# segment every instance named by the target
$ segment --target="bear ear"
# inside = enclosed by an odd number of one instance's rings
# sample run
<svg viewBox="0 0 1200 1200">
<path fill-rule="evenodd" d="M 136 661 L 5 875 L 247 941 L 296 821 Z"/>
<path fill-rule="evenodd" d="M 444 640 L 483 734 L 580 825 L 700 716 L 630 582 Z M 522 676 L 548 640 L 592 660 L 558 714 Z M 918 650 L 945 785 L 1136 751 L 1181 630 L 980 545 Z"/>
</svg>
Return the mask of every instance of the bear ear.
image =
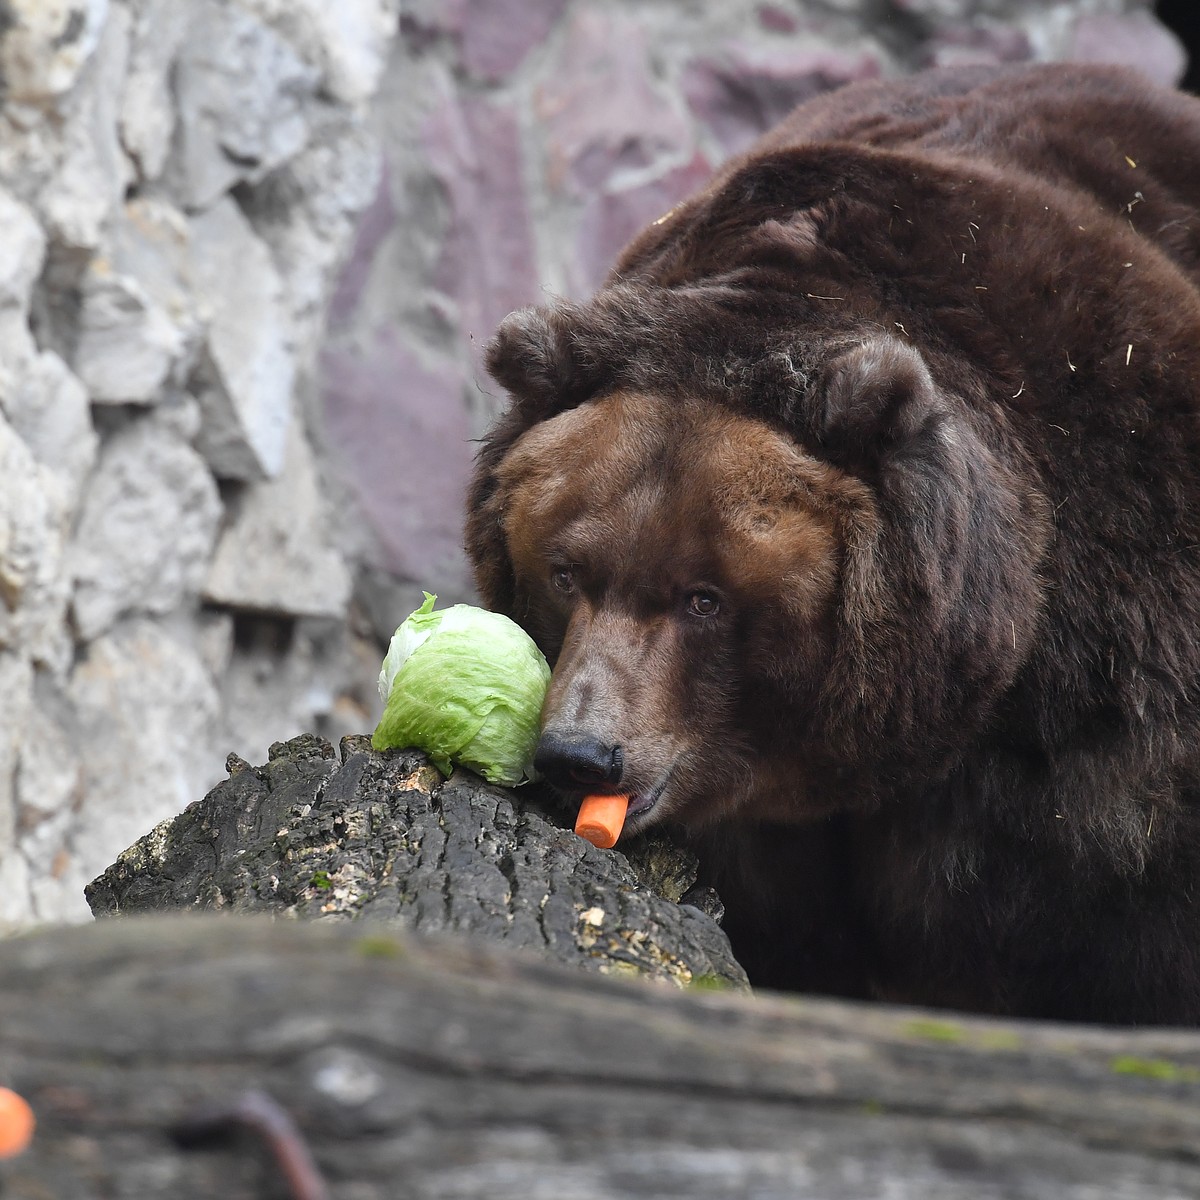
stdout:
<svg viewBox="0 0 1200 1200">
<path fill-rule="evenodd" d="M 512 313 L 503 320 L 487 346 L 485 364 L 490 375 L 508 391 L 525 418 L 532 423 L 581 402 L 595 386 L 583 366 L 577 345 L 575 310 L 571 305 L 524 308 Z"/>
<path fill-rule="evenodd" d="M 814 414 L 817 439 L 836 457 L 854 463 L 873 464 L 910 442 L 946 415 L 947 408 L 920 353 L 914 348 L 891 337 L 879 337 L 864 342 L 837 356 L 826 365 L 818 389 Z"/>
</svg>

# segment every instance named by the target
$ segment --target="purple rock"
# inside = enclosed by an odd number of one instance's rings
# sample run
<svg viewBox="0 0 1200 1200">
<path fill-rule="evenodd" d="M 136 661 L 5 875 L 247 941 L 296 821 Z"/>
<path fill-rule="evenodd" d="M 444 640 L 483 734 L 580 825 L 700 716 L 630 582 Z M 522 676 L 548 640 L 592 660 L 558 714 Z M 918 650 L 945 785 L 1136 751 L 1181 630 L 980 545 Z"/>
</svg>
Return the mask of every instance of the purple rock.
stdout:
<svg viewBox="0 0 1200 1200">
<path fill-rule="evenodd" d="M 992 64 L 1027 61 L 1033 57 L 1032 46 L 1023 30 L 1014 27 L 971 25 L 951 27 L 941 30 L 932 37 L 924 49 L 921 62 L 923 66 L 935 67 L 980 64 Z"/>
<path fill-rule="evenodd" d="M 573 290 L 579 295 L 590 293 L 603 282 L 619 253 L 629 241 L 647 225 L 667 213 L 677 204 L 698 189 L 711 176 L 712 168 L 702 154 L 697 153 L 689 162 L 645 184 L 617 191 L 597 193 L 587 204 L 580 222 L 577 257 Z"/>
<path fill-rule="evenodd" d="M 683 84 L 684 95 L 697 118 L 710 128 L 728 153 L 740 151 L 804 100 L 853 81 L 877 77 L 882 73 L 879 58 L 869 50 L 847 51 L 798 47 L 766 52 L 737 47 L 718 57 L 695 59 L 686 69 Z"/>
<path fill-rule="evenodd" d="M 1136 11 L 1126 14 L 1099 14 L 1080 17 L 1075 24 L 1067 57 L 1075 61 L 1112 63 L 1136 68 L 1156 83 L 1175 86 L 1184 75 L 1188 62 L 1187 52 L 1176 36 L 1147 11 Z"/>
<path fill-rule="evenodd" d="M 773 32 L 792 33 L 796 31 L 799 25 L 793 14 L 778 5 L 772 4 L 762 4 L 757 11 L 758 20 L 761 27 Z"/>
<path fill-rule="evenodd" d="M 464 97 L 459 101 L 449 100 L 432 114 L 421 133 L 427 157 L 449 200 L 449 220 L 434 275 L 434 285 L 455 302 L 461 333 L 474 343 L 477 358 L 498 321 L 511 310 L 533 302 L 538 296 L 535 249 L 521 166 L 522 156 L 518 126 L 512 110 L 479 97 Z"/>
<path fill-rule="evenodd" d="M 335 330 L 345 325 L 353 316 L 369 276 L 375 256 L 395 224 L 397 214 L 392 200 L 389 164 L 385 161 L 375 197 L 359 218 L 352 249 L 339 277 L 329 305 L 329 327 Z"/>
<path fill-rule="evenodd" d="M 566 0 L 466 0 L 466 14 L 461 33 L 463 63 L 471 73 L 484 80 L 495 82 L 505 78 L 521 64 L 530 50 L 544 41 L 563 12 Z"/>
<path fill-rule="evenodd" d="M 585 198 L 623 173 L 644 170 L 666 157 L 678 158 L 689 143 L 689 131 L 683 117 L 653 85 L 643 28 L 634 18 L 609 16 L 589 10 L 580 10 L 571 22 L 558 61 L 536 97 L 537 114 L 546 133 L 547 184 L 552 192 L 566 191 Z"/>
<path fill-rule="evenodd" d="M 410 579 L 432 579 L 460 558 L 463 501 L 473 455 L 462 373 L 451 366 L 426 366 L 389 331 L 378 335 L 365 351 L 330 345 L 320 356 L 325 425 L 333 459 L 380 545 L 384 568 Z"/>
</svg>

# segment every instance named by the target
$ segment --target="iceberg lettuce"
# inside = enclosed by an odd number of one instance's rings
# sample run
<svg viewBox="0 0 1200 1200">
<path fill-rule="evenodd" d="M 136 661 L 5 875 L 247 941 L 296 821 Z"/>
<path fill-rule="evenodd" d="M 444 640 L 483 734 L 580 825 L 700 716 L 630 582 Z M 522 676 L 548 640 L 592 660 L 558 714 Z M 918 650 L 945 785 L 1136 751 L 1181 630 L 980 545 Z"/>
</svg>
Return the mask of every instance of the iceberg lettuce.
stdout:
<svg viewBox="0 0 1200 1200">
<path fill-rule="evenodd" d="M 507 617 L 462 603 L 435 613 L 436 597 L 426 591 L 424 603 L 404 621 L 393 636 L 379 676 L 379 690 L 386 707 L 372 738 L 374 748 L 417 747 L 427 752 L 439 769 L 448 774 L 454 765 L 468 767 L 494 783 L 512 787 L 534 777 L 532 761 L 539 734 L 541 708 L 552 672 L 532 638 Z"/>
</svg>

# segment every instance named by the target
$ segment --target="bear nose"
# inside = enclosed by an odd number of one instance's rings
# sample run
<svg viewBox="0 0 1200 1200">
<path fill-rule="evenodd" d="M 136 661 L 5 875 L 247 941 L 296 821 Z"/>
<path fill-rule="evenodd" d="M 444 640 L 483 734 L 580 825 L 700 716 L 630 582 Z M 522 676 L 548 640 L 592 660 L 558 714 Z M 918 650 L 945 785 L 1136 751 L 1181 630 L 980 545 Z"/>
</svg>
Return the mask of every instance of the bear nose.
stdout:
<svg viewBox="0 0 1200 1200">
<path fill-rule="evenodd" d="M 587 787 L 599 784 L 617 784 L 620 780 L 623 768 L 623 755 L 620 747 L 586 734 L 574 733 L 565 734 L 548 731 L 541 736 L 534 757 L 534 768 L 551 783 L 561 787 Z"/>
</svg>

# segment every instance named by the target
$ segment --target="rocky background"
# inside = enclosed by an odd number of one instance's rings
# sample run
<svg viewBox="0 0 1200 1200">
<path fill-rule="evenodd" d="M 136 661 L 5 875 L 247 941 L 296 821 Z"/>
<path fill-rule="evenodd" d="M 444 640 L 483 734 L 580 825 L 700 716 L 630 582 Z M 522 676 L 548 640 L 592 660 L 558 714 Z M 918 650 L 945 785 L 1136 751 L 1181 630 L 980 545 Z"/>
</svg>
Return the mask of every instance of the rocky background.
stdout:
<svg viewBox="0 0 1200 1200">
<path fill-rule="evenodd" d="M 85 918 L 83 886 L 131 842 L 215 784 L 230 750 L 260 762 L 271 742 L 307 730 L 335 738 L 372 727 L 379 708 L 373 685 L 383 642 L 428 586 L 448 602 L 472 596 L 458 535 L 472 447 L 501 400 L 479 372 L 480 350 L 500 316 L 549 292 L 580 296 L 595 288 L 622 242 L 704 180 L 714 165 L 807 96 L 849 81 L 947 63 L 1087 58 L 1133 62 L 1164 83 L 1182 78 L 1187 57 L 1143 0 L 458 0 L 277 0 L 0 0 L 0 900 L 0 923 Z"/>
</svg>

